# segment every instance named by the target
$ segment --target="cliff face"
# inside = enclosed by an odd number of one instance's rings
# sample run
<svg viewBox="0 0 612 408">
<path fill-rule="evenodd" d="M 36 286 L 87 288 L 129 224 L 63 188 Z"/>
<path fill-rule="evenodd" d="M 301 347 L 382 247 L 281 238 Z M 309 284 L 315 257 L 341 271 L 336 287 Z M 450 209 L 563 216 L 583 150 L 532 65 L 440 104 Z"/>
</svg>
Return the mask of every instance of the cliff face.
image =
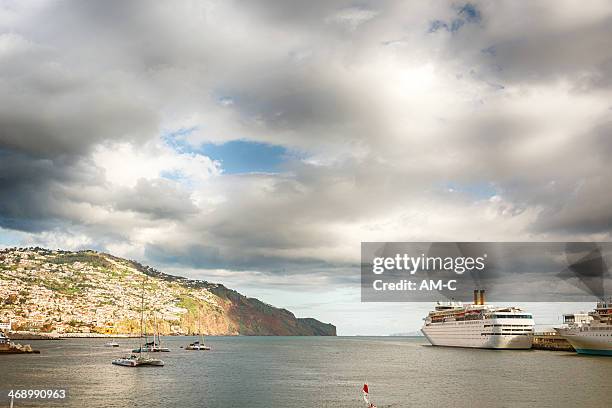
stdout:
<svg viewBox="0 0 612 408">
<path fill-rule="evenodd" d="M 253 298 L 248 298 L 233 290 L 228 289 L 220 285 L 211 289 L 211 292 L 223 299 L 227 299 L 229 303 L 226 311 L 231 320 L 239 323 L 239 332 L 243 335 L 289 335 L 310 336 L 314 335 L 323 336 L 336 336 L 336 330 L 335 326 L 323 323 L 311 318 L 296 318 L 294 314 L 287 310 L 276 308 Z"/>
<path fill-rule="evenodd" d="M 144 296 L 147 332 L 155 328 L 163 334 L 184 334 L 200 332 L 212 335 L 336 335 L 335 326 L 312 319 L 297 318 L 288 310 L 276 308 L 253 298 L 248 298 L 220 284 L 192 280 L 166 274 L 136 262 L 93 251 L 68 252 L 32 248 L 0 250 L 0 321 L 11 320 L 14 330 L 28 330 L 70 332 L 139 333 L 140 327 L 140 312 Z"/>
</svg>

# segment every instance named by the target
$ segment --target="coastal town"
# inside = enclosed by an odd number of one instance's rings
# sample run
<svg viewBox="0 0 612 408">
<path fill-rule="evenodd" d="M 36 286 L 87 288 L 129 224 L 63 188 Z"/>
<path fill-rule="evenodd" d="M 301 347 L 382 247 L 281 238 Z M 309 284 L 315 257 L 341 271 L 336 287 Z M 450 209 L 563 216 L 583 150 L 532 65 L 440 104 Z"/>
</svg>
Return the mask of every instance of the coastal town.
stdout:
<svg viewBox="0 0 612 408">
<path fill-rule="evenodd" d="M 151 279 L 132 264 L 123 260 L 91 251 L 74 253 L 36 248 L 12 249 L 0 251 L 0 323 L 5 330 L 50 333 L 77 333 L 128 334 L 138 332 L 140 315 L 143 299 L 150 319 L 153 313 L 163 331 L 169 334 L 186 334 L 189 330 L 189 309 L 199 305 L 207 310 L 219 308 L 214 295 L 204 288 L 188 291 L 184 285 L 159 279 Z"/>
</svg>

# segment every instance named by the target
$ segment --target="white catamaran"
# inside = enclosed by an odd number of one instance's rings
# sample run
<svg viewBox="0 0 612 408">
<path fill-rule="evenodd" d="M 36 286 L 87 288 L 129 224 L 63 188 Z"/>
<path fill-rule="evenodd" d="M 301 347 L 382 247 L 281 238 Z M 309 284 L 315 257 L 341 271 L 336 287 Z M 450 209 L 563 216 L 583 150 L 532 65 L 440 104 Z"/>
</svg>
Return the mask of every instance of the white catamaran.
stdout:
<svg viewBox="0 0 612 408">
<path fill-rule="evenodd" d="M 157 313 L 154 313 L 154 324 L 153 341 L 149 342 L 145 342 L 144 346 L 141 346 L 132 350 L 132 352 L 136 353 L 143 352 L 170 352 L 169 348 L 161 346 L 161 339 L 158 328 L 157 323 Z"/>
<path fill-rule="evenodd" d="M 148 366 L 164 366 L 164 361 L 159 359 L 151 358 L 145 351 L 142 342 L 143 337 L 146 344 L 147 342 L 146 331 L 144 325 L 144 294 L 146 279 L 143 282 L 143 286 L 141 304 L 141 326 L 140 345 L 137 354 L 132 354 L 128 356 L 121 357 L 112 361 L 112 364 L 129 367 Z"/>
<path fill-rule="evenodd" d="M 200 324 L 200 313 L 198 310 L 198 325 L 199 341 L 196 341 L 188 345 L 185 349 L 188 350 L 202 351 L 211 350 L 211 348 L 210 347 L 205 345 L 204 343 L 204 339 L 201 331 Z"/>
</svg>

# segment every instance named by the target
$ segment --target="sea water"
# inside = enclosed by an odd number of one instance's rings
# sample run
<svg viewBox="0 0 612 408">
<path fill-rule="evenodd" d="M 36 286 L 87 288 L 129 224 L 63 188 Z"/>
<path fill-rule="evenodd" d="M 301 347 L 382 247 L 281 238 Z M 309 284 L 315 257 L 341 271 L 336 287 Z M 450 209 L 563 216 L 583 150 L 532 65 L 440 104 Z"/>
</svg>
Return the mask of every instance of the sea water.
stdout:
<svg viewBox="0 0 612 408">
<path fill-rule="evenodd" d="M 0 355 L 0 389 L 4 395 L 11 389 L 66 389 L 67 399 L 54 401 L 16 400 L 14 407 L 178 407 L 182 408 L 209 407 L 280 407 L 364 407 L 360 392 L 365 380 L 369 383 L 371 399 L 380 407 L 612 407 L 612 357 L 579 356 L 574 353 L 531 350 L 506 351 L 431 347 L 424 338 L 412 337 L 206 337 L 206 343 L 212 347 L 212 351 L 189 351 L 181 349 L 196 338 L 164 337 L 163 342 L 172 352 L 151 354 L 165 361 L 165 366 L 131 368 L 111 365 L 112 359 L 130 353 L 130 349 L 138 345 L 138 339 L 118 339 L 119 348 L 104 347 L 108 339 L 70 339 L 55 341 L 22 341 L 41 351 L 41 355 Z M 1 397 L 0 407 L 9 406 L 6 397 Z"/>
</svg>

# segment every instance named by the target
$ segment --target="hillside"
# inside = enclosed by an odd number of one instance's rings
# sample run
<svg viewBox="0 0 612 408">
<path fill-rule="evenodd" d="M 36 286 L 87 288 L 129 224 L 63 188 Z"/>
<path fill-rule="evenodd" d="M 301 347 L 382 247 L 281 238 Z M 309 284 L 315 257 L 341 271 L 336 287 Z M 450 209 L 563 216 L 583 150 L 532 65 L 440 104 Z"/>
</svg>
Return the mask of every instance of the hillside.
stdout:
<svg viewBox="0 0 612 408">
<path fill-rule="evenodd" d="M 63 333 L 80 332 L 94 332 L 112 334 L 138 334 L 140 329 L 140 313 L 144 294 L 147 331 L 151 332 L 155 321 L 161 334 L 192 334 L 200 330 L 209 335 L 336 335 L 335 326 L 309 318 L 297 318 L 288 310 L 276 308 L 253 298 L 249 298 L 220 284 L 169 275 L 132 261 L 93 251 L 54 251 L 40 248 L 14 249 L 0 250 L 0 321 L 12 321 L 13 330 L 26 330 Z"/>
</svg>

